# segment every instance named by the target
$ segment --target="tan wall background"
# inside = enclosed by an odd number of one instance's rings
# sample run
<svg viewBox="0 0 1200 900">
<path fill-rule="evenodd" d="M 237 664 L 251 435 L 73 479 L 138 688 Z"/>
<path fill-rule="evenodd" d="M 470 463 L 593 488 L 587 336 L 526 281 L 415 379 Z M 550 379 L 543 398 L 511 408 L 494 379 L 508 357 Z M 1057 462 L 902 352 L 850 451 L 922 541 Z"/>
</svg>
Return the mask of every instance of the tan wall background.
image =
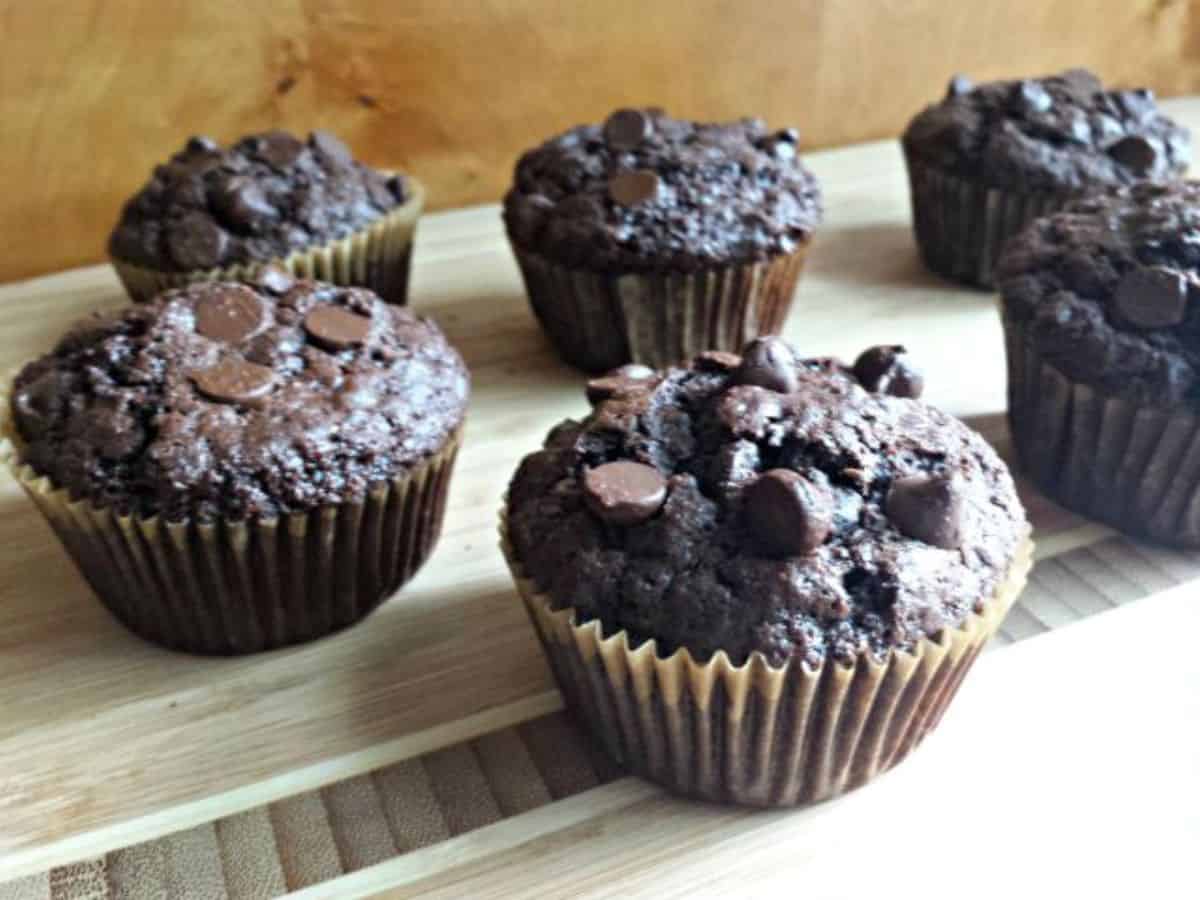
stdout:
<svg viewBox="0 0 1200 900">
<path fill-rule="evenodd" d="M 895 134 L 921 105 L 939 95 L 949 75 L 960 70 L 978 78 L 1037 73 L 1086 64 L 1117 83 L 1150 85 L 1163 96 L 1200 91 L 1200 0 L 550 0 L 193 0 L 0 0 L 0 281 L 98 260 L 122 200 L 190 133 L 207 133 L 223 141 L 266 127 L 335 129 L 369 162 L 411 170 L 427 183 L 435 209 L 494 200 L 501 195 L 517 152 L 549 133 L 625 104 L 657 104 L 698 119 L 754 114 L 799 127 L 808 149 Z"/>
</svg>

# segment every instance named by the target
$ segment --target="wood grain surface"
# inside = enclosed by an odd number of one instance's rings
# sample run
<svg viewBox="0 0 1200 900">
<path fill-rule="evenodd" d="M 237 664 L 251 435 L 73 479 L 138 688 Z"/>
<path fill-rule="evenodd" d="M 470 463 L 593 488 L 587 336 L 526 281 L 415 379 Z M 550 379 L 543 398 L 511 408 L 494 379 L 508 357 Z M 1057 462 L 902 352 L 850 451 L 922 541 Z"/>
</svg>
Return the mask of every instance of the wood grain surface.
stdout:
<svg viewBox="0 0 1200 900">
<path fill-rule="evenodd" d="M 312 645 L 243 660 L 198 659 L 158 650 L 125 633 L 95 602 L 34 510 L 8 476 L 0 478 L 0 775 L 0 872 L 32 873 L 252 809 L 453 745 L 553 711 L 560 703 L 496 547 L 495 515 L 514 464 L 558 419 L 584 411 L 580 376 L 558 364 L 528 311 L 494 206 L 431 216 L 418 237 L 413 296 L 417 309 L 440 320 L 473 368 L 474 388 L 465 447 L 452 489 L 446 532 L 431 562 L 412 584 L 360 627 Z M 812 164 L 828 187 L 829 211 L 785 333 L 808 353 L 850 356 L 869 343 L 908 343 L 928 372 L 928 399 L 971 422 L 1004 451 L 1004 364 L 993 296 L 945 284 L 922 271 L 913 248 L 898 148 L 887 142 L 815 154 Z M 1043 562 L 1030 589 L 1050 599 L 1005 623 L 1013 640 L 1053 626 L 1067 614 L 1055 602 L 1100 608 L 1148 593 L 1197 577 L 1196 561 L 1151 550 L 1110 550 L 1108 558 L 1090 552 L 1108 545 L 1108 532 L 1059 509 L 1023 486 Z M 123 302 L 110 269 L 98 267 L 0 288 L 0 372 L 43 349 L 76 316 Z M 1059 591 L 1068 576 L 1096 586 L 1105 603 Z M 1200 124 L 1200 100 L 1172 101 L 1171 110 L 1187 123 Z M 347 788 L 336 804 L 350 822 L 363 796 Z M 532 802 L 512 794 L 496 798 L 496 810 Z"/>
<path fill-rule="evenodd" d="M 232 0 L 0 0 L 0 122 L 0 197 L 1 281 L 103 259 L 104 243 L 122 202 L 189 133 L 205 132 L 225 141 L 266 127 L 334 128 L 371 163 L 408 169 L 429 184 L 432 209 L 498 200 L 518 152 L 552 133 L 625 104 L 658 103 L 689 117 L 714 118 L 752 114 L 799 127 L 809 149 L 895 134 L 922 105 L 938 97 L 955 70 L 981 78 L 1037 74 L 1073 65 L 1089 65 L 1117 83 L 1150 85 L 1165 95 L 1200 91 L 1200 5 L 1192 0 L 1095 0 L 1048 3 L 1040 0 L 623 0 L 595 4 L 576 0 L 267 0 L 258 4 Z"/>
</svg>

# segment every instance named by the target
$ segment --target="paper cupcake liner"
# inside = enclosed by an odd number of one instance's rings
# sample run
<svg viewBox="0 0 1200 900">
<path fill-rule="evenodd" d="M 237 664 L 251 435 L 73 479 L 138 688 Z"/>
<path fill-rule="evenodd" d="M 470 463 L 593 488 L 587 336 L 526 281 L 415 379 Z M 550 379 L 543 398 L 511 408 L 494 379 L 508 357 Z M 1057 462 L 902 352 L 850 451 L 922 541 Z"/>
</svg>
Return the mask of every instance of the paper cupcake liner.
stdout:
<svg viewBox="0 0 1200 900">
<path fill-rule="evenodd" d="M 674 272 L 610 274 L 570 268 L 513 245 L 533 311 L 565 362 L 588 372 L 604 372 L 633 361 L 658 368 L 685 362 L 704 350 L 740 351 L 754 336 L 779 333 L 790 308 L 808 249 L 807 242 L 794 252 L 763 262 L 690 273 Z"/>
<path fill-rule="evenodd" d="M 993 270 L 1006 242 L 1034 219 L 1058 210 L 1075 196 L 1069 193 L 1008 191 L 984 186 L 970 179 L 947 174 L 906 156 L 911 192 L 912 213 L 916 240 L 925 264 L 933 271 L 951 279 L 984 288 L 991 288 Z"/>
<path fill-rule="evenodd" d="M 1040 490 L 1068 509 L 1099 520 L 1123 532 L 1182 547 L 1200 548 L 1200 416 L 1188 411 L 1167 411 L 1099 392 L 1091 386 L 1071 380 L 1043 358 L 1024 336 L 1022 326 L 1005 318 L 1010 428 L 1020 464 Z"/>
<path fill-rule="evenodd" d="M 150 641 L 174 649 L 209 655 L 246 654 L 315 639 L 360 621 L 410 578 L 430 554 L 440 534 L 449 482 L 460 438 L 456 432 L 442 449 L 403 475 L 373 488 L 362 502 L 341 504 L 274 519 L 206 523 L 128 516 L 71 497 L 20 459 L 20 442 L 8 415 L 9 397 L 0 391 L 0 458 L 52 527 L 80 571 L 105 606 L 132 631 Z"/>
<path fill-rule="evenodd" d="M 162 271 L 141 267 L 114 257 L 111 261 L 129 296 L 136 302 L 147 302 L 163 291 L 202 281 L 245 281 L 253 279 L 263 268 L 272 265 L 282 267 L 298 277 L 313 279 L 339 285 L 368 287 L 386 301 L 398 305 L 406 305 L 412 245 L 424 198 L 423 187 L 413 179 L 408 180 L 413 195 L 406 203 L 362 229 L 344 238 L 316 248 L 295 251 L 287 257 L 211 269 L 182 272 Z"/>
<path fill-rule="evenodd" d="M 574 608 L 559 609 L 524 572 L 501 523 L 502 548 L 567 705 L 618 763 L 674 792 L 714 802 L 758 806 L 794 806 L 822 801 L 857 787 L 898 763 L 937 725 L 965 675 L 1023 587 L 1031 563 L 1032 541 L 1024 541 L 1003 583 L 978 616 L 973 613 L 961 627 L 921 641 L 914 653 L 893 651 L 883 663 L 865 659 L 850 667 L 827 661 L 815 670 L 793 663 L 774 669 L 759 652 L 738 667 L 721 651 L 705 664 L 694 660 L 686 648 L 660 659 L 654 639 L 632 648 L 625 630 L 605 637 L 599 621 L 577 622 Z"/>
</svg>

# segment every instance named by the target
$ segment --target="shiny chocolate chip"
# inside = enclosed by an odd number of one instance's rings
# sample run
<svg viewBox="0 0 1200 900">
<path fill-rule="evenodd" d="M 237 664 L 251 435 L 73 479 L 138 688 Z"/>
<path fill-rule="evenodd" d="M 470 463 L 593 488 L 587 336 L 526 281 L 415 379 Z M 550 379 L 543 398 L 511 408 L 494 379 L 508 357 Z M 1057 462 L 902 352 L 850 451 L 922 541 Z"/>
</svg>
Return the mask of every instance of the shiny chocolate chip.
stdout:
<svg viewBox="0 0 1200 900">
<path fill-rule="evenodd" d="M 1039 81 L 1022 80 L 1015 86 L 1012 98 L 1013 107 L 1019 112 L 1028 115 L 1034 115 L 1047 112 L 1053 104 L 1051 96 Z"/>
<path fill-rule="evenodd" d="M 853 370 L 855 377 L 867 391 L 917 399 L 923 393 L 924 383 L 923 374 L 912 362 L 904 345 L 877 345 L 862 352 L 854 363 Z"/>
<path fill-rule="evenodd" d="M 965 76 L 960 74 L 955 74 L 948 83 L 947 92 L 947 97 L 956 97 L 964 95 L 970 92 L 974 86 L 972 80 Z"/>
<path fill-rule="evenodd" d="M 201 136 L 193 136 L 187 141 L 186 150 L 195 153 L 211 153 L 219 150 L 219 145 L 212 139 L 206 136 Z"/>
<path fill-rule="evenodd" d="M 170 224 L 167 231 L 167 245 L 172 261 L 182 269 L 207 269 L 217 266 L 222 259 L 228 245 L 228 236 L 209 216 L 197 212 L 186 215 Z"/>
<path fill-rule="evenodd" d="M 275 295 L 282 295 L 293 287 L 295 280 L 291 274 L 280 266 L 272 265 L 263 268 L 256 276 L 253 283 L 258 288 Z"/>
<path fill-rule="evenodd" d="M 1188 295 L 1187 279 L 1182 272 L 1160 266 L 1133 269 L 1122 277 L 1113 296 L 1113 302 L 1121 318 L 1137 327 L 1151 329 L 1179 325 L 1185 318 Z"/>
<path fill-rule="evenodd" d="M 752 533 L 770 556 L 797 556 L 809 554 L 823 543 L 832 529 L 835 503 L 829 488 L 787 468 L 766 471 L 745 490 L 745 514 Z"/>
<path fill-rule="evenodd" d="M 586 470 L 583 476 L 584 497 L 589 510 L 604 522 L 615 525 L 626 526 L 637 524 L 654 516 L 666 501 L 667 481 L 656 468 L 632 461 L 616 461 Z"/>
<path fill-rule="evenodd" d="M 1108 155 L 1117 162 L 1139 174 L 1149 172 L 1155 165 L 1158 153 L 1154 145 L 1147 139 L 1140 136 L 1134 135 L 1123 138 L 1107 148 Z"/>
<path fill-rule="evenodd" d="M 619 205 L 630 207 L 655 200 L 660 190 L 660 178 L 655 172 L 648 170 L 621 171 L 608 182 L 609 196 Z"/>
<path fill-rule="evenodd" d="M 948 476 L 914 475 L 896 479 L 892 484 L 885 500 L 885 510 L 888 517 L 898 530 L 907 536 L 944 549 L 953 549 L 961 546 L 964 536 L 966 511 L 962 485 L 958 480 Z"/>
<path fill-rule="evenodd" d="M 258 223 L 264 220 L 272 220 L 278 217 L 278 211 L 268 200 L 260 185 L 252 179 L 244 176 L 234 176 L 221 183 L 212 196 L 212 201 L 217 213 L 225 224 L 238 231 L 252 231 Z"/>
<path fill-rule="evenodd" d="M 768 336 L 753 340 L 743 350 L 741 362 L 734 375 L 735 384 L 754 385 L 779 393 L 793 393 L 798 387 L 795 356 L 790 346 L 780 337 Z"/>
<path fill-rule="evenodd" d="M 361 345 L 367 340 L 371 329 L 371 320 L 342 307 L 326 305 L 321 305 L 310 310 L 304 320 L 305 330 L 314 341 L 330 350 L 338 351 Z"/>
<path fill-rule="evenodd" d="M 304 145 L 298 138 L 284 131 L 276 130 L 261 135 L 255 150 L 256 155 L 270 165 L 278 169 L 283 169 L 293 164 L 303 151 Z"/>
<path fill-rule="evenodd" d="M 248 288 L 238 285 L 226 285 L 212 289 L 197 303 L 194 311 L 196 332 L 211 339 L 231 344 L 237 344 L 261 330 L 266 324 L 265 312 L 258 296 Z"/>
<path fill-rule="evenodd" d="M 651 133 L 652 127 L 650 118 L 640 110 L 627 108 L 618 110 L 608 117 L 603 127 L 604 139 L 613 150 L 624 151 L 636 149 Z"/>
<path fill-rule="evenodd" d="M 603 376 L 591 379 L 587 382 L 586 395 L 589 402 L 596 404 L 613 397 L 624 396 L 644 392 L 657 381 L 657 372 L 649 367 L 637 364 L 628 364 L 612 371 Z"/>
<path fill-rule="evenodd" d="M 340 166 L 349 166 L 353 160 L 351 152 L 345 143 L 328 131 L 316 130 L 311 133 L 310 142 L 314 149 L 326 160 Z"/>
<path fill-rule="evenodd" d="M 238 359 L 228 359 L 212 367 L 192 374 L 192 381 L 199 392 L 210 399 L 222 403 L 242 403 L 263 397 L 269 393 L 273 387 L 275 374 L 271 368 Z"/>
</svg>

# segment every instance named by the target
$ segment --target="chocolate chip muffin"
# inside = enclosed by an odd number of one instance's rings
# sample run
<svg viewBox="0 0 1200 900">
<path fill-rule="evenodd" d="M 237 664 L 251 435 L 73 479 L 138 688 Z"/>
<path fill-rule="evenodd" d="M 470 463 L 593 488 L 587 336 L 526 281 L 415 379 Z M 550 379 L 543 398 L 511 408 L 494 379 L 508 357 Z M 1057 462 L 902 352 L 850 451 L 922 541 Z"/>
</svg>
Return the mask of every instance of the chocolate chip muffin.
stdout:
<svg viewBox="0 0 1200 900">
<path fill-rule="evenodd" d="M 511 483 L 504 518 L 506 550 L 529 611 L 569 702 L 618 760 L 677 791 L 719 801 L 771 805 L 813 802 L 859 785 L 902 758 L 937 721 L 963 675 L 1018 593 L 1029 563 L 1029 528 L 1007 469 L 982 438 L 948 415 L 920 402 L 922 376 L 902 346 L 872 347 L 851 368 L 826 358 L 800 359 L 780 338 L 760 338 L 741 354 L 705 352 L 688 367 L 661 372 L 630 367 L 589 383 L 590 416 L 555 427 L 542 450 L 525 457 Z"/>
<path fill-rule="evenodd" d="M 577 126 L 521 156 L 504 205 L 504 220 L 535 313 L 564 360 L 589 372 L 604 372 L 625 363 L 664 365 L 685 361 L 703 349 L 735 350 L 754 335 L 778 333 L 786 317 L 812 236 L 823 215 L 817 179 L 799 162 L 796 130 L 769 131 L 761 120 L 748 119 L 727 123 L 700 123 L 674 119 L 657 109 L 621 109 L 600 125 Z"/>
<path fill-rule="evenodd" d="M 315 131 L 305 141 L 282 130 L 247 136 L 225 149 L 206 137 L 193 137 L 166 163 L 157 167 L 143 188 L 127 202 L 109 241 L 109 254 L 132 299 L 146 301 L 165 289 L 198 280 L 244 280 L 271 263 L 299 276 L 319 278 L 335 284 L 367 286 L 389 302 L 405 304 L 412 241 L 424 194 L 418 182 L 404 175 L 378 172 L 354 159 L 348 147 L 329 132 Z"/>
<path fill-rule="evenodd" d="M 415 572 L 436 543 L 467 398 L 468 376 L 463 362 L 434 324 L 384 302 L 368 290 L 295 280 L 280 269 L 266 269 L 253 284 L 207 282 L 168 292 L 155 301 L 82 321 L 48 354 L 21 369 L 5 402 L 0 444 L 14 474 L 47 517 L 101 600 L 133 631 L 159 644 L 200 653 L 233 654 L 272 648 L 321 636 L 363 618 Z"/>
<path fill-rule="evenodd" d="M 1019 458 L 1040 488 L 1066 506 L 1129 532 L 1172 544 L 1200 548 L 1200 296 L 1200 183 L 1181 182 L 1170 185 L 1142 184 L 1090 196 L 1034 223 L 1010 243 L 997 269 L 1008 355 L 1010 424 Z"/>
<path fill-rule="evenodd" d="M 918 245 L 929 269 L 956 280 L 985 287 L 992 285 L 992 270 L 1005 242 L 1035 217 L 1057 210 L 1068 201 L 1091 190 L 1146 181 L 1165 182 L 1181 176 L 1190 164 L 1191 134 L 1160 113 L 1149 90 L 1107 90 L 1095 75 L 1080 68 L 1049 77 L 975 84 L 959 75 L 952 79 L 943 100 L 926 108 L 909 125 L 902 140 L 911 183 L 914 226 Z"/>
</svg>

